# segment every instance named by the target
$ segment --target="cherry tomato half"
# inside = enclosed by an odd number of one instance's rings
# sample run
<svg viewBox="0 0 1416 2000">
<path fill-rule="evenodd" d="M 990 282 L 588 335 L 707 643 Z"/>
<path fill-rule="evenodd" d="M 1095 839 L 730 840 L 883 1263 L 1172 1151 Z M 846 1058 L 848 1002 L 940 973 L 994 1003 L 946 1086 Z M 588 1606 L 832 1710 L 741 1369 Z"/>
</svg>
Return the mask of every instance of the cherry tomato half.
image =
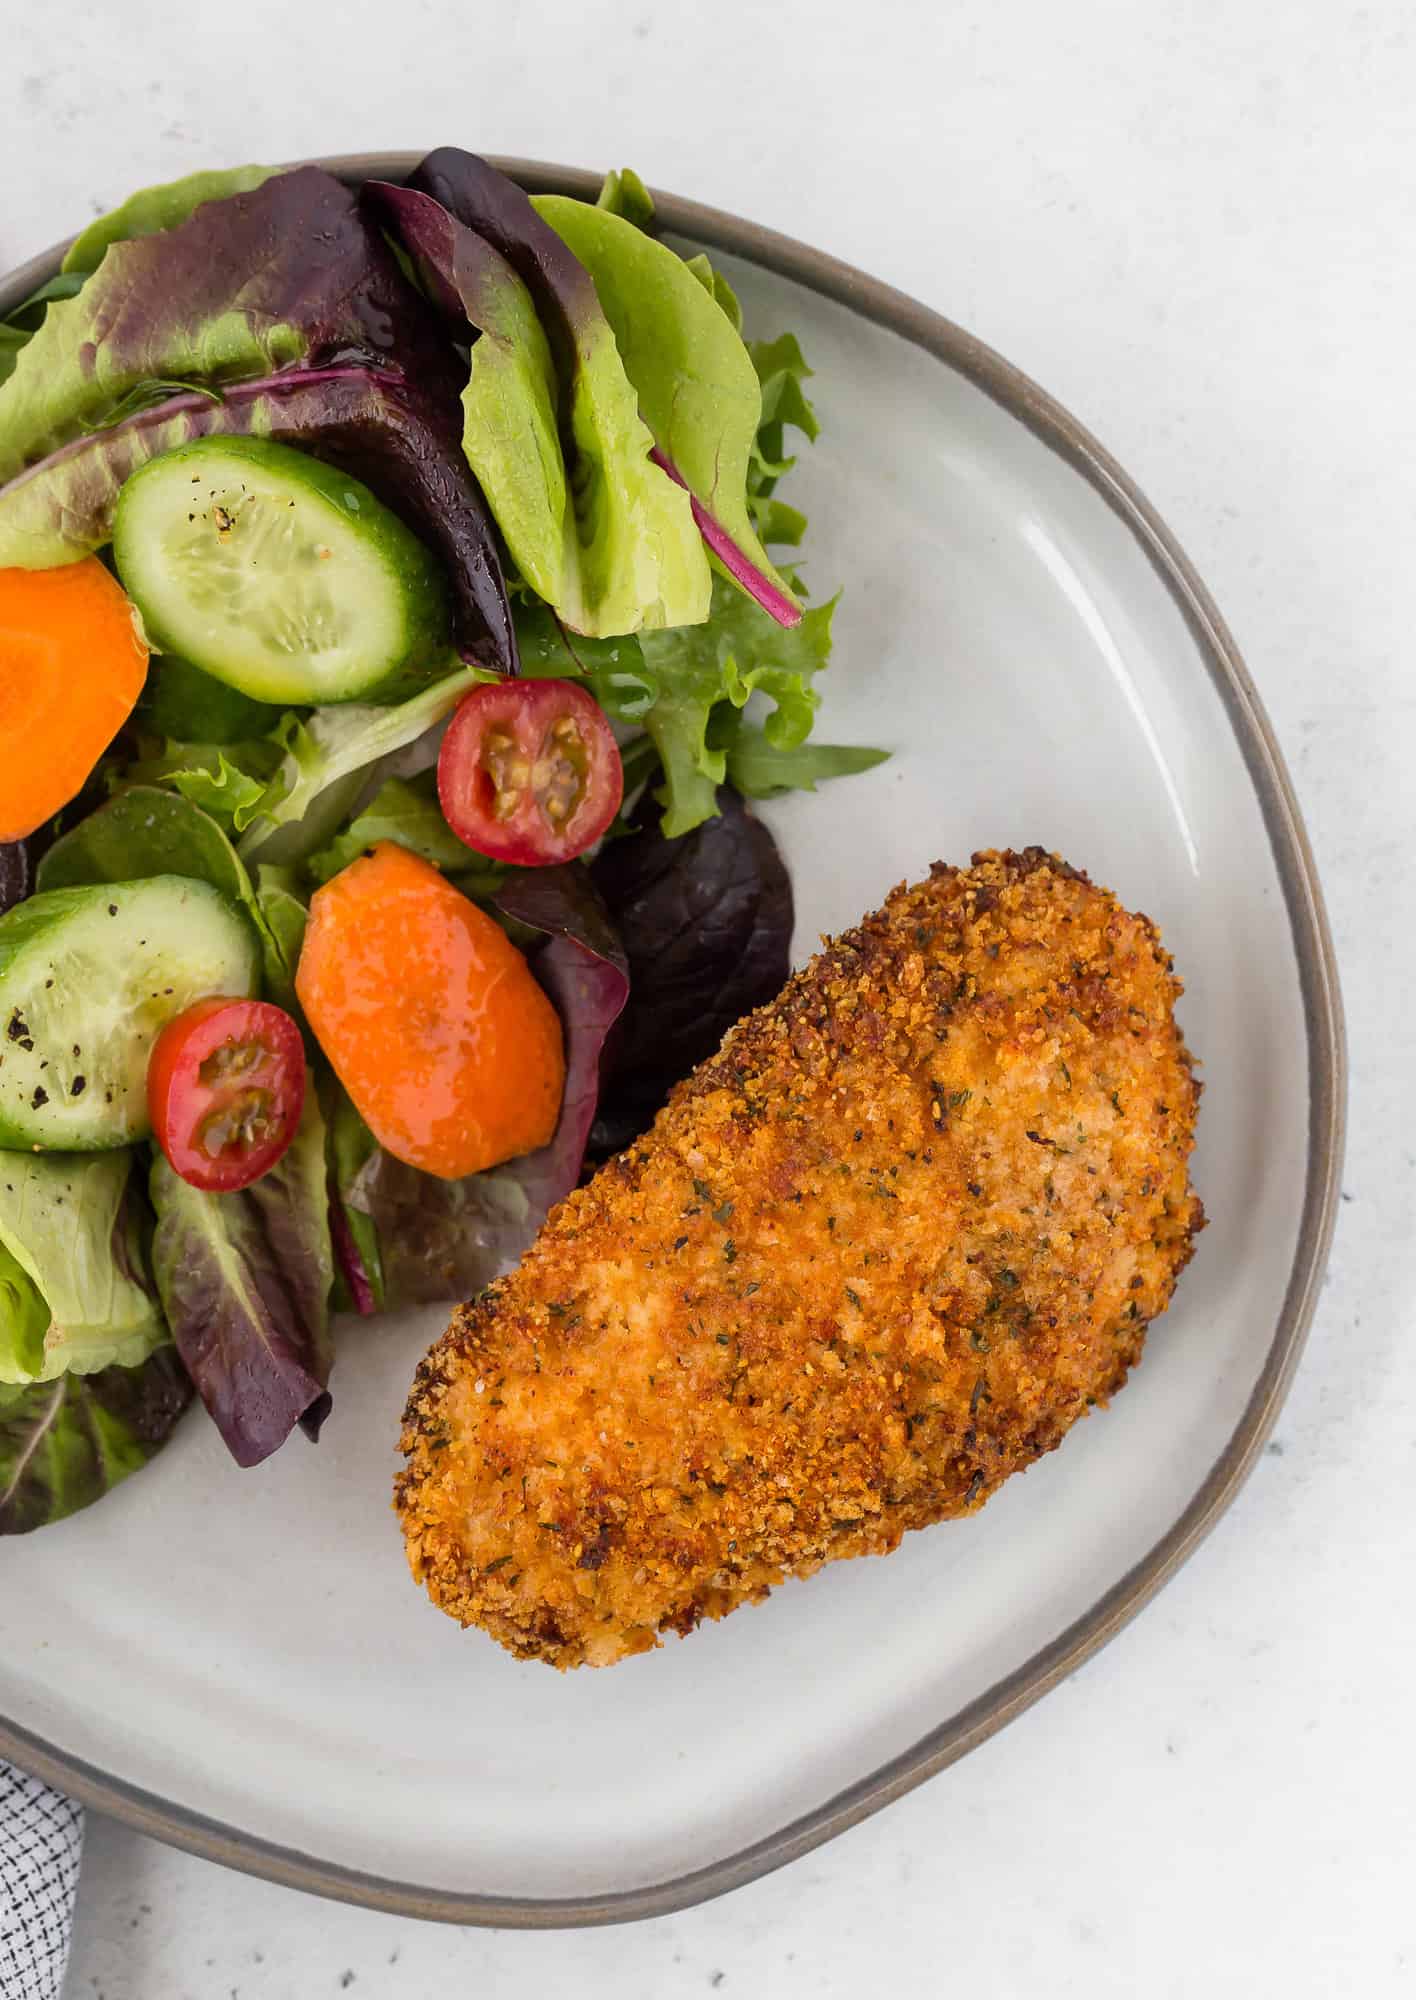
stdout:
<svg viewBox="0 0 1416 2000">
<path fill-rule="evenodd" d="M 147 1075 L 148 1106 L 154 1133 L 173 1170 L 192 1186 L 208 1192 L 231 1192 L 249 1185 L 270 1169 L 289 1147 L 300 1121 L 306 1088 L 305 1054 L 299 1027 L 285 1011 L 267 1002 L 215 997 L 197 1003 L 165 1025 L 152 1048 Z"/>
<path fill-rule="evenodd" d="M 584 852 L 606 832 L 623 797 L 623 769 L 614 735 L 601 709 L 584 688 L 568 680 L 526 680 L 483 685 L 473 690 L 459 706 L 444 737 L 438 764 L 439 797 L 445 818 L 460 840 L 493 859 L 528 867 L 564 862 Z"/>
</svg>

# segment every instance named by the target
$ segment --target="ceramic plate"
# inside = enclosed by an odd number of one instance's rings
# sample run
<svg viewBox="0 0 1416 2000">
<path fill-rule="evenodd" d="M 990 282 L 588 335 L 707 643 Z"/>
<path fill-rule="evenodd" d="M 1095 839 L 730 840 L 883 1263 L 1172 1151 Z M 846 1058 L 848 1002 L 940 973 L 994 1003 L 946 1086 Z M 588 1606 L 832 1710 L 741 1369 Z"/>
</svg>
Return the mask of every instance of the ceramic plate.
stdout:
<svg viewBox="0 0 1416 2000">
<path fill-rule="evenodd" d="M 194 1850 L 286 1882 L 422 1916 L 507 1925 L 587 1922 L 659 1913 L 729 1888 L 802 1853 L 944 1767 L 1039 1696 L 1135 1614 L 1227 1506 L 1261 1446 L 1293 1370 L 1322 1269 L 1340 1160 L 1343 1077 L 1340 1011 L 1318 888 L 1296 806 L 1256 696 L 1214 607 L 1166 530 L 1117 467 L 1066 413 L 990 351 L 924 308 L 828 258 L 726 216 L 666 198 L 660 214 L 677 239 L 721 256 L 755 334 L 797 330 L 812 364 L 823 435 L 792 485 L 811 517 L 809 580 L 845 589 L 821 735 L 891 746 L 891 763 L 770 811 L 797 885 L 799 960 L 903 879 L 987 845 L 1054 848 L 1158 920 L 1186 982 L 1182 1022 L 1207 1084 L 1193 1169 L 1211 1224 L 1127 1391 L 969 1521 L 916 1534 L 891 1558 L 840 1564 L 727 1621 L 608 1671 L 559 1676 L 454 1627 L 410 1584 L 389 1499 L 399 1412 L 414 1363 L 445 1317 L 436 1311 L 342 1329 L 333 1419 L 317 1449 L 296 1438 L 264 1468 L 239 1473 L 208 1424 L 194 1417 L 152 1469 L 91 1511 L 0 1550 L 0 1750 L 118 1817 Z M 511 162 L 527 186 L 592 193 L 591 176 Z M 54 268 L 43 258 L 0 288 L 10 305 Z M 335 163 L 348 172 L 401 175 L 413 156 Z"/>
</svg>

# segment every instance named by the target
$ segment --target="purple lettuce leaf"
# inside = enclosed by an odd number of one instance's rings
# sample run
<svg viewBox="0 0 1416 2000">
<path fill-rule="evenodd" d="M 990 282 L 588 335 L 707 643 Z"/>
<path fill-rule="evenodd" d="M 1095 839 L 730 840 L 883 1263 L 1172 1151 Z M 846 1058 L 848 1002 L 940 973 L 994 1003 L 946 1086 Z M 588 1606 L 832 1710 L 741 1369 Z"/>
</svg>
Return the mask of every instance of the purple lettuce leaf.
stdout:
<svg viewBox="0 0 1416 2000">
<path fill-rule="evenodd" d="M 199 1192 L 177 1176 L 160 1153 L 155 1153 L 150 1189 L 156 1220 L 151 1259 L 161 1302 L 180 1357 L 237 1464 L 252 1467 L 277 1450 L 297 1424 L 314 1439 L 331 1405 L 326 1386 L 333 1358 L 328 1307 L 333 1275 L 323 1123 L 315 1091 L 309 1088 L 299 1132 L 281 1160 L 262 1178 L 240 1192 L 218 1195 Z"/>
<path fill-rule="evenodd" d="M 647 1128 L 674 1085 L 714 1051 L 728 1029 L 746 1013 L 774 998 L 788 978 L 794 915 L 791 881 L 770 832 L 728 786 L 717 794 L 718 813 L 681 836 L 667 839 L 652 801 L 643 799 L 634 817 L 635 832 L 604 845 L 591 867 L 595 883 L 622 941 L 630 974 L 630 995 L 605 1051 L 603 1086 L 589 1148 L 595 1158 L 619 1150 Z"/>
<path fill-rule="evenodd" d="M 33 867 L 29 846 L 26 841 L 0 844 L 0 915 L 24 900 L 33 890 Z"/>
<path fill-rule="evenodd" d="M 396 363 L 415 379 L 455 390 L 455 365 L 433 319 L 382 238 L 364 220 L 356 194 L 322 168 L 306 167 L 271 178 L 253 190 L 208 203 L 171 230 L 114 244 L 76 297 L 53 303 L 0 393 L 0 479 L 5 479 L 107 418 L 123 400 L 148 382 L 179 380 L 213 388 L 297 365 L 313 365 L 351 353 Z"/>
<path fill-rule="evenodd" d="M 91 1374 L 64 1373 L 56 1379 L 11 1389 L 0 1385 L 0 1536 L 23 1534 L 53 1523 L 97 1501 L 149 1461 L 162 1448 L 193 1399 L 192 1385 L 171 1345 L 163 1345 L 135 1367 L 113 1365 Z"/>
<path fill-rule="evenodd" d="M 739 546 L 732 536 L 692 490 L 674 462 L 656 445 L 651 457 L 666 474 L 689 493 L 694 520 L 706 544 L 738 587 L 761 606 L 779 625 L 790 629 L 799 625 L 803 615 L 802 605 Z"/>
<path fill-rule="evenodd" d="M 547 941 L 531 954 L 532 970 L 557 1007 L 565 1032 L 566 1081 L 559 1123 L 548 1147 L 511 1164 L 533 1208 L 546 1212 L 576 1186 L 595 1115 L 605 1041 L 630 996 L 630 976 L 625 952 L 586 866 L 574 861 L 560 866 L 515 872 L 501 887 L 494 900 L 501 914 L 544 935 Z"/>
<path fill-rule="evenodd" d="M 561 379 L 568 383 L 576 366 L 577 333 L 584 324 L 604 318 L 591 276 L 556 233 L 537 214 L 526 192 L 480 157 L 455 147 L 442 147 L 427 155 L 409 179 L 408 186 L 432 197 L 456 219 L 485 239 L 511 266 L 529 290 L 547 334 Z"/>
<path fill-rule="evenodd" d="M 367 483 L 443 561 L 455 594 L 458 639 L 470 659 L 503 673 L 517 672 L 516 644 L 496 542 L 479 489 L 460 448 L 460 411 L 455 390 L 442 381 L 442 356 L 430 380 L 360 363 L 318 368 L 295 368 L 227 387 L 218 402 L 199 392 L 171 397 L 105 430 L 79 436 L 0 487 L 0 566 L 41 567 L 90 552 L 109 541 L 119 491 L 127 477 L 149 459 L 203 435 L 225 434 L 267 437 L 308 450 Z"/>
<path fill-rule="evenodd" d="M 334 1115 L 334 1158 L 339 1197 L 361 1227 L 336 1242 L 345 1279 L 356 1301 L 363 1290 L 392 1308 L 471 1297 L 516 1260 L 531 1243 L 550 1208 L 577 1185 L 595 1112 L 602 1050 L 629 990 L 624 955 L 584 866 L 573 864 L 515 874 L 496 896 L 503 914 L 545 938 L 531 949 L 531 967 L 557 1007 L 563 1025 L 567 1066 L 566 1088 L 556 1131 L 546 1148 L 455 1183 L 436 1179 L 395 1160 L 363 1130 L 361 1145 L 351 1135 L 359 1124 L 351 1106 Z"/>
</svg>

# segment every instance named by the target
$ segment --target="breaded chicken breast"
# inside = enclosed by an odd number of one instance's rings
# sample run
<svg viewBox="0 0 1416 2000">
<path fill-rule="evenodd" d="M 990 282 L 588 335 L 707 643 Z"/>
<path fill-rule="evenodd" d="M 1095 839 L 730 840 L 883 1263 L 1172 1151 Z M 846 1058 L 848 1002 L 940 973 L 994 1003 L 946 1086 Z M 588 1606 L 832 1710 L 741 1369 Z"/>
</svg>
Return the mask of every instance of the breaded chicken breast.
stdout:
<svg viewBox="0 0 1416 2000">
<path fill-rule="evenodd" d="M 977 854 L 970 870 L 940 866 L 827 947 L 675 1091 L 649 1133 L 558 1206 L 518 1269 L 456 1315 L 419 1370 L 406 1411 L 397 1498 L 413 1572 L 441 1608 L 517 1653 L 562 1667 L 609 1664 L 735 1609 L 832 1559 L 893 1550 L 905 1531 L 972 1511 L 1124 1383 L 1152 1319 L 1164 1309 L 1204 1218 L 1186 1177 L 1199 1089 L 1172 1010 L 1180 988 L 1154 926 L 1054 857 L 1035 850 Z"/>
</svg>

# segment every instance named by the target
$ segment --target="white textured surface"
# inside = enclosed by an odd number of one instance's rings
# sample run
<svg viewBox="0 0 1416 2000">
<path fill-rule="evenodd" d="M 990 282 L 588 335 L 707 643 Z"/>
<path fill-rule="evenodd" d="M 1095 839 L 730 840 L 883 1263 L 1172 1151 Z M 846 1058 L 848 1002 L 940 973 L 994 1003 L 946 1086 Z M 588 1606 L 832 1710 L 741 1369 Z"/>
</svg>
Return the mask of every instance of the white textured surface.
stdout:
<svg viewBox="0 0 1416 2000">
<path fill-rule="evenodd" d="M 1151 1610 L 1081 1675 L 952 1773 L 798 1867 L 715 1906 L 624 1934 L 532 1937 L 439 1931 L 315 1903 L 210 1869 L 99 1824 L 91 1835 L 70 1990 L 116 2000 L 364 1994 L 414 2000 L 432 1992 L 815 1996 L 954 1988 L 996 1995 L 1407 1992 L 1416 1969 L 1410 1909 L 1412 1553 L 1416 1553 L 1416 1363 L 1410 1355 L 1416 1072 L 1409 1006 L 1413 694 L 1403 646 L 1411 629 L 1416 423 L 1409 386 L 1416 164 L 1409 115 L 1416 56 L 1405 5 L 1069 4 L 716 6 L 451 6 L 199 9 L 154 3 L 140 32 L 127 8 L 19 9 L 5 2 L 9 47 L 0 86 L 0 264 L 11 264 L 132 185 L 223 159 L 445 141 L 587 162 L 633 161 L 648 178 L 775 224 L 876 271 L 963 321 L 1039 378 L 1111 444 L 1179 534 L 1236 630 L 1290 757 L 1323 869 L 1344 965 L 1354 1062 L 1349 1194 L 1322 1313 L 1272 1455 L 1205 1548 Z"/>
</svg>

